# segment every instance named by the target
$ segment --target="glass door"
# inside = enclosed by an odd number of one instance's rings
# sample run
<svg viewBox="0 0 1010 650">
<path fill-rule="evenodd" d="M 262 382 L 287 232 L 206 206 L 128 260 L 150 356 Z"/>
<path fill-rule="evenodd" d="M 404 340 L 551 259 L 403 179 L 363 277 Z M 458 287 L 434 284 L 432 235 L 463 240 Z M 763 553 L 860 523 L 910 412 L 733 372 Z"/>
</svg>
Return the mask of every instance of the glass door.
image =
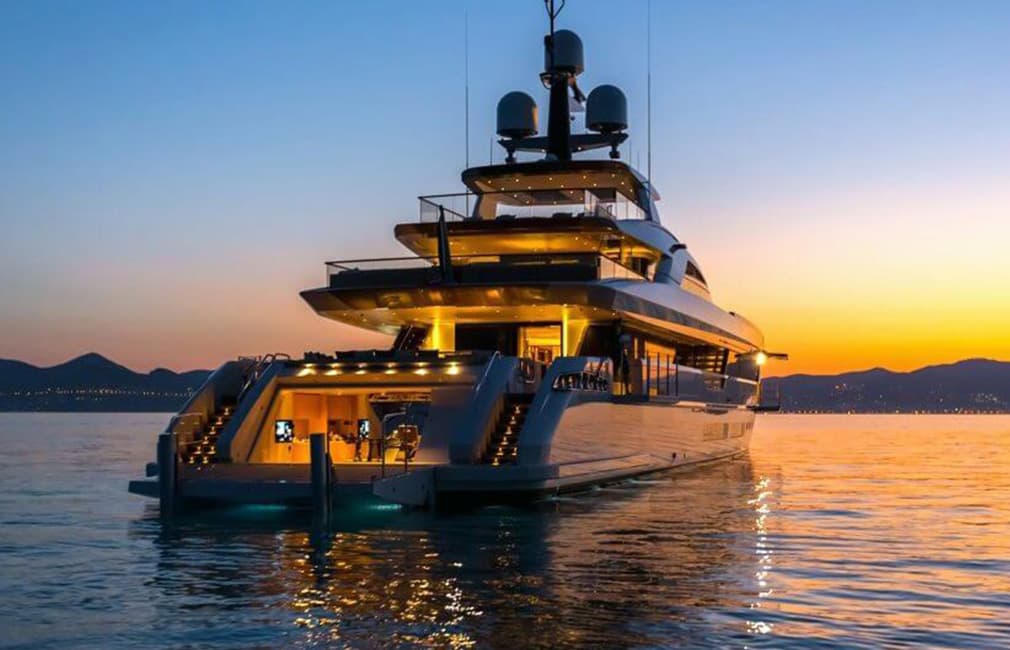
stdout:
<svg viewBox="0 0 1010 650">
<path fill-rule="evenodd" d="M 548 366 L 554 359 L 562 355 L 562 329 L 560 324 L 540 324 L 536 325 L 520 326 L 519 331 L 519 352 L 521 356 L 529 358 Z"/>
</svg>

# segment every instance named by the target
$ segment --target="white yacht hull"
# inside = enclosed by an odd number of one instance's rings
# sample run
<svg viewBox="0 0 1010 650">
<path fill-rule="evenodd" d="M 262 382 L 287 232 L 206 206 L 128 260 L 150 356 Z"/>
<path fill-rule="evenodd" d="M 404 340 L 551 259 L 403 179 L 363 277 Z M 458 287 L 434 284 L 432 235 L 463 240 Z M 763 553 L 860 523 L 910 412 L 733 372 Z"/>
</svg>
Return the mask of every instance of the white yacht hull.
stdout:
<svg viewBox="0 0 1010 650">
<path fill-rule="evenodd" d="M 387 500 L 413 506 L 432 506 L 436 503 L 478 503 L 492 501 L 526 501 L 661 471 L 687 468 L 731 458 L 746 451 L 753 431 L 755 413 L 749 409 L 733 405 L 715 406 L 697 402 L 658 401 L 625 403 L 600 401 L 577 404 L 567 407 L 553 434 L 548 462 L 496 467 L 476 465 L 446 465 L 377 482 L 374 486 L 375 495 Z"/>
<path fill-rule="evenodd" d="M 565 410 L 551 443 L 550 462 L 560 464 L 646 454 L 672 466 L 713 460 L 746 451 L 753 429 L 755 415 L 752 410 L 732 405 L 713 407 L 694 402 L 653 402 L 638 403 L 590 402 L 572 406 Z"/>
</svg>

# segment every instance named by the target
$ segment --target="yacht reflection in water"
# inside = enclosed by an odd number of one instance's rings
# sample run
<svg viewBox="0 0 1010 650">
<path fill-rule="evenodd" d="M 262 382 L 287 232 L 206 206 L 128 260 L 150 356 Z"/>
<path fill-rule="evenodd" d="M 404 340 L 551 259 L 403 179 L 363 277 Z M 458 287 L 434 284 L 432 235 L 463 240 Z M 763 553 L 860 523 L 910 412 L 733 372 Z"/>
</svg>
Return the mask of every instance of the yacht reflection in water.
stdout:
<svg viewBox="0 0 1010 650">
<path fill-rule="evenodd" d="M 474 645 L 513 646 L 602 645 L 612 647 L 701 642 L 734 630 L 743 635 L 771 630 L 772 623 L 760 609 L 772 565 L 765 535 L 773 499 L 767 479 L 754 477 L 747 457 L 687 474 L 655 476 L 648 481 L 629 482 L 584 495 L 559 499 L 526 509 L 485 508 L 461 516 L 369 508 L 351 512 L 325 530 L 306 526 L 282 511 L 230 510 L 224 520 L 186 519 L 159 521 L 155 513 L 135 526 L 140 535 L 154 534 L 159 556 L 153 584 L 183 611 L 160 612 L 173 621 L 183 612 L 209 612 L 242 630 L 251 625 L 249 643 L 277 641 L 256 636 L 258 630 L 307 644 L 394 645 L 417 643 L 463 647 Z"/>
</svg>

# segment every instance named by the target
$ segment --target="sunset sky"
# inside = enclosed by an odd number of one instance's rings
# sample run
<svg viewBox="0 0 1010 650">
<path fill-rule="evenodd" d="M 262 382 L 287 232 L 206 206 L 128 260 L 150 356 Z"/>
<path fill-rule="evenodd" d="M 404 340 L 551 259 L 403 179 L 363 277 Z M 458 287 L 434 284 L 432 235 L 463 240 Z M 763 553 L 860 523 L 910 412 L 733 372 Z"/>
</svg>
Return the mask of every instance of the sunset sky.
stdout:
<svg viewBox="0 0 1010 650">
<path fill-rule="evenodd" d="M 234 355 L 386 345 L 387 339 L 350 330 L 314 315 L 297 292 L 323 283 L 323 260 L 404 254 L 391 236 L 394 223 L 417 219 L 417 195 L 461 191 L 458 174 L 464 166 L 464 9 L 470 14 L 470 163 L 487 163 L 497 99 L 510 89 L 530 92 L 544 108 L 547 94 L 538 83 L 546 18 L 540 0 L 445 2 L 416 0 L 362 3 L 190 2 L 5 2 L 0 11 L 0 356 L 47 365 L 93 350 L 137 369 L 211 367 Z M 791 361 L 772 368 L 772 374 L 839 371 L 881 366 L 902 370 L 969 357 L 1010 358 L 1010 2 L 669 2 L 653 0 L 653 174 L 664 224 L 690 246 L 721 305 L 745 315 L 764 329 L 769 349 L 791 353 Z M 587 49 L 583 89 L 607 82 L 622 86 L 629 98 L 632 135 L 624 159 L 646 167 L 646 1 L 569 0 L 558 25 L 579 32 Z"/>
</svg>

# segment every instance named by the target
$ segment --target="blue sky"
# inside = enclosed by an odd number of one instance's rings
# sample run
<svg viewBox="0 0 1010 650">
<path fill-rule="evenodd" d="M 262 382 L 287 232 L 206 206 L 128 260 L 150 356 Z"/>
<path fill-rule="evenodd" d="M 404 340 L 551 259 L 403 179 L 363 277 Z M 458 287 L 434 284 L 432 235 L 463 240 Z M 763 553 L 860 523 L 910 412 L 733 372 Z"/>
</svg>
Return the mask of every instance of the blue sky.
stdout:
<svg viewBox="0 0 1010 650">
<path fill-rule="evenodd" d="M 49 364 L 94 349 L 139 368 L 209 366 L 236 354 L 380 344 L 382 338 L 357 336 L 310 313 L 296 292 L 323 281 L 322 260 L 400 253 L 390 234 L 395 222 L 416 218 L 416 195 L 457 191 L 465 157 L 463 121 L 463 15 L 470 15 L 471 163 L 487 162 L 496 100 L 511 89 L 530 91 L 546 111 L 546 95 L 538 83 L 546 18 L 539 0 L 426 2 L 363 3 L 11 2 L 0 4 L 0 289 L 0 355 Z M 795 369 L 807 368 L 851 326 L 823 294 L 855 294 L 891 309 L 896 323 L 913 279 L 934 273 L 924 258 L 944 260 L 955 293 L 979 277 L 1010 276 L 1002 249 L 1010 219 L 1010 2 L 652 2 L 653 169 L 665 222 L 699 257 L 721 303 L 755 318 L 773 344 L 802 351 Z M 558 23 L 581 34 L 587 50 L 583 89 L 614 82 L 628 94 L 631 113 L 630 161 L 645 166 L 646 2 L 569 1 Z M 961 355 L 1010 356 L 1005 309 L 951 344 L 952 325 L 919 345 L 946 351 L 928 362 Z M 908 297 L 908 320 L 922 321 L 930 296 L 920 291 Z M 966 307 L 987 314 L 996 298 L 987 289 Z M 900 367 L 918 363 L 910 349 L 881 363 Z M 820 329 L 790 327 L 797 318 L 818 321 Z M 888 320 L 848 346 L 896 325 Z M 869 360 L 888 347 L 866 347 Z"/>
</svg>

